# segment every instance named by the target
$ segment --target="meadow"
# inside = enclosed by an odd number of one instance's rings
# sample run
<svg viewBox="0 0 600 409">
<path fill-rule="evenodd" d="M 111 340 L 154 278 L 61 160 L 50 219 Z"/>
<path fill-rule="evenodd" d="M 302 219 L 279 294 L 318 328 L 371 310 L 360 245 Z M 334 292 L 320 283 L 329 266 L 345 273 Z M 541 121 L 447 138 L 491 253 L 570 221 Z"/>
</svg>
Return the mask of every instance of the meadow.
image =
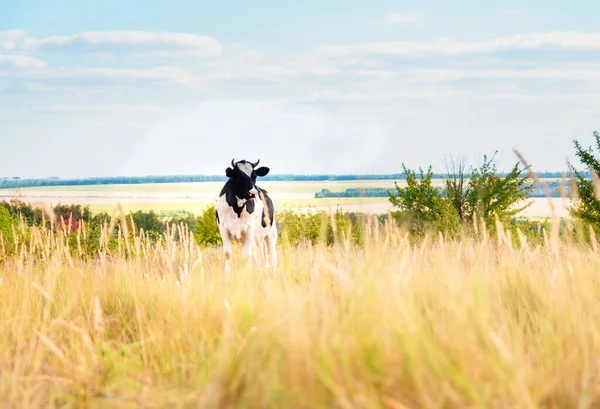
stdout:
<svg viewBox="0 0 600 409">
<path fill-rule="evenodd" d="M 168 226 L 164 233 L 140 231 L 127 214 L 131 210 L 158 210 L 166 204 L 179 212 L 187 194 L 199 213 L 212 203 L 221 183 L 96 186 L 63 188 L 31 188 L 4 193 L 12 198 L 38 200 L 42 208 L 33 225 L 13 216 L 13 225 L 0 230 L 0 318 L 5 336 L 0 339 L 0 400 L 6 408 L 165 408 L 411 408 L 528 408 L 599 407 L 600 307 L 599 253 L 597 239 L 564 219 L 559 230 L 546 225 L 490 226 L 478 222 L 453 238 L 442 233 L 411 237 L 406 226 L 385 214 L 390 204 L 383 198 L 306 198 L 325 186 L 331 190 L 366 186 L 360 181 L 344 182 L 267 182 L 262 184 L 278 198 L 279 258 L 275 273 L 241 257 L 240 245 L 235 245 L 231 274 L 224 273 L 222 248 L 199 241 L 198 232 L 215 233 L 213 212 L 201 214 L 196 223 L 207 223 L 192 233 L 185 224 Z M 80 220 L 73 230 L 68 220 L 59 220 L 48 204 L 57 200 L 90 205 L 94 211 L 104 208 L 112 218 L 92 225 Z M 387 206 L 381 210 L 362 213 L 357 220 L 343 215 L 304 216 L 280 204 L 288 200 L 308 212 L 322 208 L 373 205 Z M 542 214 L 547 199 L 534 199 L 532 214 Z M 373 181 L 372 187 L 393 186 L 391 181 Z"/>
<path fill-rule="evenodd" d="M 303 241 L 294 246 L 282 239 L 279 245 L 279 263 L 276 273 L 241 259 L 239 246 L 235 248 L 231 275 L 224 274 L 220 248 L 198 246 L 183 226 L 170 229 L 154 243 L 142 232 L 134 231 L 122 213 L 114 222 L 121 226 L 118 236 L 110 238 L 106 226 L 101 233 L 94 258 L 82 249 L 89 238 L 85 224 L 75 234 L 66 229 L 18 226 L 13 241 L 0 242 L 0 315 L 4 336 L 0 338 L 0 398 L 5 408 L 141 408 L 245 408 L 533 408 L 598 407 L 600 403 L 599 377 L 600 325 L 600 257 L 595 236 L 589 241 L 579 241 L 570 231 L 559 237 L 553 229 L 534 242 L 518 231 L 513 234 L 499 226 L 493 235 L 481 224 L 474 234 L 453 239 L 439 235 L 412 240 L 396 224 L 371 218 L 364 221 L 363 240 L 355 245 L 346 234 L 336 235 L 333 243 Z"/>
</svg>

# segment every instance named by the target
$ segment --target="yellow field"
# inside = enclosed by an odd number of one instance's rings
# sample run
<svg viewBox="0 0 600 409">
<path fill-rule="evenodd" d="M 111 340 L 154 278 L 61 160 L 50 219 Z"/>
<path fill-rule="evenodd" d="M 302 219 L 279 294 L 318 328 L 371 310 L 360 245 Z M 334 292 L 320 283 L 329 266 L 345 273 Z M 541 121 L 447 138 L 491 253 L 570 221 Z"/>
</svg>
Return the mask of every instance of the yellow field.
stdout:
<svg viewBox="0 0 600 409">
<path fill-rule="evenodd" d="M 104 185 L 61 187 L 42 187 L 13 190 L 0 190 L 0 200 L 6 200 L 16 197 L 32 203 L 67 204 L 76 203 L 90 206 L 93 212 L 106 211 L 110 213 L 114 210 L 117 202 L 121 202 L 126 212 L 139 210 L 160 212 L 171 211 L 186 211 L 200 214 L 210 203 L 215 203 L 223 183 L 219 182 L 203 182 L 201 183 L 179 183 L 124 185 Z M 349 188 L 366 187 L 394 189 L 394 181 L 389 180 L 381 181 L 334 181 L 312 182 L 264 182 L 259 185 L 268 190 L 279 209 L 289 208 L 297 210 L 324 209 L 340 207 L 344 210 L 372 213 L 382 213 L 393 209 L 387 198 L 336 198 L 314 199 L 314 193 L 326 189 L 339 192 Z M 551 208 L 547 198 L 535 198 L 531 207 L 521 214 L 531 217 L 549 217 Z M 560 216 L 567 216 L 566 202 L 559 198 L 551 199 Z M 435 179 L 434 184 L 441 185 L 443 180 Z M 405 187 L 406 181 L 402 180 L 397 183 Z"/>
<path fill-rule="evenodd" d="M 141 239 L 120 243 L 119 251 L 111 255 L 100 249 L 97 259 L 86 259 L 64 245 L 63 233 L 34 230 L 27 245 L 6 243 L 0 247 L 0 320 L 4 330 L 0 342 L 0 400 L 5 408 L 91 407 L 130 408 L 468 408 L 591 408 L 600 406 L 598 357 L 600 353 L 600 256 L 598 251 L 562 242 L 554 254 L 552 247 L 514 246 L 503 236 L 453 242 L 434 236 L 412 246 L 395 227 L 372 230 L 363 249 L 341 242 L 330 248 L 279 245 L 279 262 L 276 275 L 240 260 L 237 247 L 231 275 L 223 274 L 221 250 L 198 248 L 185 234 L 182 242 L 175 242 L 168 233 L 156 248 Z"/>
</svg>

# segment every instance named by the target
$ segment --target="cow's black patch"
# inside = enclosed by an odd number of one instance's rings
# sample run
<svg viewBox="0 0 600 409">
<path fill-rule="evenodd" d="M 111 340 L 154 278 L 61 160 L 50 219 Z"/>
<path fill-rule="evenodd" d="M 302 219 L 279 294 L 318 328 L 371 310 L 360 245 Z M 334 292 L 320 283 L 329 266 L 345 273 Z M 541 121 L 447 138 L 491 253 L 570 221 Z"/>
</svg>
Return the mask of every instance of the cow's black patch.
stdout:
<svg viewBox="0 0 600 409">
<path fill-rule="evenodd" d="M 255 201 L 256 200 L 252 199 L 245 202 L 245 206 L 248 213 L 251 214 L 254 212 L 255 208 Z"/>
<path fill-rule="evenodd" d="M 232 208 L 239 218 L 244 207 L 239 207 L 233 189 L 232 179 L 229 179 L 225 184 L 220 192 L 220 196 L 225 195 L 225 198 L 228 205 L 232 207 Z"/>
<path fill-rule="evenodd" d="M 238 201 L 232 188 L 231 178 L 225 184 L 220 193 L 220 197 L 221 196 L 225 195 L 226 201 L 232 208 L 239 218 L 243 210 L 245 207 L 249 215 L 253 213 L 255 209 L 255 203 L 254 199 L 247 199 L 243 205 L 241 206 L 238 205 Z"/>
<path fill-rule="evenodd" d="M 271 199 L 268 195 L 266 190 L 256 186 L 256 188 L 259 192 L 259 195 L 263 201 L 266 201 L 267 208 L 268 214 L 268 218 L 266 217 L 264 205 L 261 214 L 261 223 L 262 227 L 267 228 L 267 221 L 269 221 L 269 225 L 273 225 L 274 221 L 274 207 L 273 203 Z"/>
</svg>

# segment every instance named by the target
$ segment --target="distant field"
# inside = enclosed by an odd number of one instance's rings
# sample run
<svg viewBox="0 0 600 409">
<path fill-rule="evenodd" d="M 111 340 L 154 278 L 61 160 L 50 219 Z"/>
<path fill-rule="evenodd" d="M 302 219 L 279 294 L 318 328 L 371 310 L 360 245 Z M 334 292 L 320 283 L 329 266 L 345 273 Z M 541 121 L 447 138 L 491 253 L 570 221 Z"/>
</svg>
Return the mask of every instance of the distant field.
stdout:
<svg viewBox="0 0 600 409">
<path fill-rule="evenodd" d="M 315 209 L 328 209 L 330 206 L 333 211 L 339 205 L 343 210 L 350 211 L 373 213 L 385 213 L 388 209 L 392 209 L 387 199 L 383 198 L 369 198 L 365 199 L 353 198 L 327 198 L 320 199 L 277 200 L 276 205 L 279 210 L 287 209 L 301 211 L 309 211 Z M 125 212 L 141 210 L 146 211 L 152 210 L 160 213 L 164 212 L 183 211 L 194 213 L 200 213 L 210 204 L 217 201 L 213 200 L 186 201 L 138 202 L 121 202 Z M 90 207 L 93 212 L 112 212 L 115 207 L 114 203 L 106 203 L 104 204 L 91 204 Z"/>
<path fill-rule="evenodd" d="M 326 199 L 289 200 L 276 201 L 276 205 L 279 210 L 287 209 L 301 211 L 336 209 L 338 206 L 345 211 L 372 213 L 383 213 L 394 209 L 385 198 L 369 198 L 365 199 L 343 198 L 328 198 Z M 204 200 L 203 201 L 173 202 L 123 202 L 122 205 L 125 212 L 142 210 L 147 211 L 153 210 L 158 213 L 180 211 L 195 213 L 200 213 L 211 203 L 216 201 Z M 551 209 L 548 199 L 542 198 L 533 198 L 531 206 L 519 215 L 535 218 L 545 218 L 551 216 Z M 551 200 L 559 217 L 568 217 L 567 207 L 568 203 L 559 198 L 552 198 Z M 111 203 L 95 204 L 89 205 L 93 212 L 100 212 L 105 211 L 110 213 L 115 209 L 115 205 Z"/>
<path fill-rule="evenodd" d="M 92 185 L 74 186 L 50 186 L 19 188 L 20 192 L 96 192 L 143 193 L 205 193 L 218 194 L 224 182 L 190 182 L 188 183 L 159 183 L 137 184 Z M 340 192 L 352 188 L 393 188 L 396 181 L 400 187 L 406 186 L 406 180 L 351 180 L 345 181 L 259 181 L 258 185 L 274 193 L 315 193 L 323 189 L 327 189 L 334 192 Z M 443 179 L 433 179 L 432 186 L 442 186 L 446 180 Z M 540 179 L 546 182 L 553 182 L 559 180 L 555 178 Z M 13 189 L 0 189 L 0 194 L 10 191 Z"/>
<path fill-rule="evenodd" d="M 196 213 L 203 211 L 207 205 L 214 203 L 223 185 L 223 182 L 199 182 L 195 183 L 176 183 L 70 186 L 37 187 L 12 190 L 8 189 L 0 190 L 0 200 L 7 200 L 18 197 L 22 200 L 33 203 L 66 204 L 77 203 L 90 206 L 93 212 L 112 212 L 117 202 L 121 202 L 126 212 L 139 210 L 161 212 L 185 211 Z M 335 181 L 263 182 L 258 185 L 269 191 L 279 209 L 287 208 L 297 210 L 323 209 L 340 207 L 347 211 L 359 211 L 371 213 L 380 213 L 393 209 L 386 198 L 327 198 L 315 199 L 314 194 L 325 188 L 336 193 L 351 188 L 394 188 L 394 180 L 374 180 L 358 181 Z M 550 217 L 550 206 L 547 198 L 530 199 L 535 203 L 521 214 L 531 217 Z M 560 198 L 551 199 L 560 216 L 567 216 L 566 203 Z M 444 183 L 444 179 L 434 179 L 434 185 L 439 186 Z M 406 186 L 406 180 L 399 180 L 398 185 Z"/>
<path fill-rule="evenodd" d="M 99 185 L 75 186 L 55 186 L 22 188 L 21 191 L 66 191 L 89 192 L 152 192 L 179 193 L 183 192 L 190 193 L 218 193 L 223 186 L 223 182 L 192 182 L 190 183 L 163 183 L 141 184 Z M 350 188 L 366 187 L 371 188 L 383 187 L 384 188 L 394 188 L 394 180 L 368 180 L 362 181 L 311 181 L 285 182 L 275 181 L 257 182 L 258 185 L 270 191 L 281 193 L 314 193 L 324 189 L 328 189 L 332 191 L 343 191 Z M 442 185 L 444 180 L 434 180 L 434 186 Z M 400 186 L 404 186 L 407 182 L 404 180 L 397 181 Z"/>
<path fill-rule="evenodd" d="M 223 185 L 221 181 L 192 183 L 145 184 L 135 185 L 105 185 L 27 188 L 15 190 L 0 190 L 0 200 L 15 197 L 20 197 L 25 200 L 58 203 L 80 203 L 99 208 L 110 207 L 118 201 L 148 208 L 155 206 L 162 208 L 172 209 L 177 207 L 194 208 L 202 208 L 207 204 L 216 200 Z M 349 188 L 366 187 L 394 188 L 394 181 L 326 181 L 324 182 L 264 182 L 259 185 L 269 192 L 278 205 L 295 206 L 329 205 L 338 203 L 347 204 L 357 204 L 362 201 L 372 203 L 386 202 L 386 198 L 343 198 L 314 199 L 314 194 L 324 189 L 340 192 Z"/>
</svg>

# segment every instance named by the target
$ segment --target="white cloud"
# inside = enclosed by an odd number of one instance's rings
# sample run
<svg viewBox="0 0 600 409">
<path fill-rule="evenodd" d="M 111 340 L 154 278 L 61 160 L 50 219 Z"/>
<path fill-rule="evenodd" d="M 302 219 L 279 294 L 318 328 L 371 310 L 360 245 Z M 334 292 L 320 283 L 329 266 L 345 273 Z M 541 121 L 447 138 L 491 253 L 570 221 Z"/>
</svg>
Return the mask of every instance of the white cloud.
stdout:
<svg viewBox="0 0 600 409">
<path fill-rule="evenodd" d="M 507 9 L 503 11 L 505 14 L 514 16 L 521 15 L 522 13 L 522 11 L 518 9 Z"/>
<path fill-rule="evenodd" d="M 315 101 L 336 102 L 379 102 L 391 99 L 387 96 L 377 95 L 371 94 L 349 93 L 332 90 L 322 90 L 313 92 L 311 100 Z"/>
<path fill-rule="evenodd" d="M 386 21 L 393 23 L 399 23 L 403 24 L 408 23 L 412 23 L 418 20 L 420 14 L 415 12 L 401 13 L 397 12 L 392 12 L 386 15 Z"/>
<path fill-rule="evenodd" d="M 67 80 L 71 79 L 92 80 L 110 80 L 118 82 L 145 81 L 167 82 L 184 84 L 191 82 L 192 76 L 187 70 L 176 67 L 156 67 L 148 69 L 124 69 L 102 68 L 74 67 L 70 68 L 49 69 L 39 72 L 34 75 L 25 73 L 19 76 L 22 78 L 35 79 Z"/>
<path fill-rule="evenodd" d="M 220 83 L 236 80 L 248 80 L 263 84 L 270 83 L 275 83 L 279 84 L 288 83 L 293 83 L 292 80 L 304 78 L 330 78 L 341 72 L 338 68 L 319 64 L 307 64 L 303 62 L 291 61 L 281 61 L 278 63 L 271 63 L 267 61 L 259 62 L 250 61 L 246 62 L 234 60 L 232 61 L 223 61 L 205 68 L 193 78 L 197 84 Z"/>
<path fill-rule="evenodd" d="M 34 50 L 52 47 L 81 47 L 86 50 L 103 52 L 109 50 L 116 52 L 121 49 L 141 55 L 153 55 L 157 54 L 162 56 L 177 55 L 214 56 L 222 53 L 222 47 L 219 41 L 213 37 L 187 33 L 162 33 L 142 31 L 87 31 L 65 36 L 52 36 L 39 39 L 27 36 L 23 41 L 23 47 L 28 50 Z"/>
<path fill-rule="evenodd" d="M 445 55 L 489 53 L 504 50 L 553 48 L 591 50 L 600 50 L 600 32 L 587 33 L 572 31 L 537 33 L 520 34 L 481 41 L 459 41 L 446 38 L 440 38 L 430 42 L 402 41 L 374 42 L 343 46 L 331 46 L 321 47 L 320 55 L 339 56 L 357 54 L 390 54 L 423 55 L 432 54 Z"/>
<path fill-rule="evenodd" d="M 3 75 L 8 79 L 16 79 L 41 82 L 52 84 L 68 82 L 74 82 L 92 86 L 100 82 L 104 84 L 123 84 L 139 82 L 175 84 L 193 86 L 203 86 L 211 84 L 221 84 L 237 80 L 246 80 L 262 84 L 279 84 L 310 77 L 331 77 L 340 71 L 324 66 L 297 66 L 293 64 L 273 64 L 237 65 L 228 63 L 224 64 L 211 65 L 209 69 L 191 71 L 177 66 L 162 66 L 143 69 L 76 67 L 49 68 L 31 72 L 15 72 Z M 0 78 L 3 76 L 0 71 Z"/>
<path fill-rule="evenodd" d="M 244 43 L 232 43 L 229 48 L 233 53 L 243 59 L 250 60 L 256 60 L 260 58 L 265 56 L 264 52 L 257 51 Z"/>
<path fill-rule="evenodd" d="M 13 50 L 17 48 L 19 44 L 19 40 L 22 40 L 26 36 L 26 32 L 23 30 L 7 30 L 5 31 L 0 31 L 0 49 L 8 50 L 9 51 Z"/>
<path fill-rule="evenodd" d="M 72 100 L 51 101 L 58 103 L 40 107 L 39 112 L 117 112 L 159 112 L 157 107 L 141 106 L 159 96 L 164 105 L 185 104 L 191 101 L 229 101 L 234 99 L 288 101 L 325 106 L 329 109 L 344 106 L 377 103 L 389 105 L 391 101 L 427 98 L 464 96 L 469 99 L 484 96 L 491 98 L 532 98 L 578 93 L 583 86 L 600 89 L 600 66 L 584 61 L 568 61 L 543 68 L 528 63 L 521 65 L 518 56 L 510 59 L 494 58 L 471 58 L 433 59 L 417 64 L 398 64 L 398 58 L 371 58 L 363 53 L 373 53 L 373 43 L 389 54 L 399 52 L 432 53 L 433 57 L 446 53 L 477 53 L 506 48 L 540 47 L 560 44 L 579 47 L 600 47 L 600 33 L 530 33 L 482 41 L 464 42 L 442 39 L 431 42 L 393 42 L 371 43 L 346 47 L 346 52 L 357 52 L 344 58 L 332 59 L 312 51 L 278 57 L 271 55 L 255 54 L 245 55 L 249 50 L 246 44 L 229 44 L 224 57 L 200 62 L 182 62 L 177 66 L 163 66 L 143 68 L 103 68 L 105 61 L 95 59 L 96 66 L 71 66 L 47 67 L 45 62 L 22 54 L 0 55 L 0 63 L 43 69 L 0 71 L 1 88 L 11 92 L 41 92 L 90 93 L 104 94 L 101 106 L 98 98 L 83 100 L 82 105 L 75 105 Z M 75 36 L 43 38 L 36 47 L 62 46 L 76 43 Z M 148 43 L 142 38 L 133 37 L 121 42 L 132 45 L 138 54 L 141 49 L 133 45 Z M 118 42 L 117 37 L 88 36 L 86 41 Z M 110 67 L 126 67 L 123 56 L 114 55 Z M 124 106 L 121 97 L 113 98 L 115 90 L 120 90 L 132 106 Z M 3 32 L 3 38 L 19 38 L 24 33 L 16 31 L 9 35 Z"/>
<path fill-rule="evenodd" d="M 8 66 L 21 69 L 38 69 L 44 68 L 48 65 L 46 62 L 40 59 L 33 57 L 24 55 L 12 54 L 5 54 L 7 55 L 0 54 L 0 66 L 8 65 Z"/>
<path fill-rule="evenodd" d="M 155 113 L 164 112 L 166 109 L 160 106 L 148 105 L 128 105 L 114 104 L 108 105 L 105 104 L 101 105 L 51 105 L 36 107 L 34 110 L 38 112 L 49 113 L 60 113 L 83 112 L 101 112 L 134 113 Z"/>
<path fill-rule="evenodd" d="M 405 71 L 400 75 L 410 81 L 415 80 L 419 82 L 437 83 L 467 79 L 520 79 L 531 80 L 540 79 L 589 81 L 600 82 L 600 70 L 590 69 L 480 69 L 476 70 L 458 69 L 416 69 Z"/>
</svg>

